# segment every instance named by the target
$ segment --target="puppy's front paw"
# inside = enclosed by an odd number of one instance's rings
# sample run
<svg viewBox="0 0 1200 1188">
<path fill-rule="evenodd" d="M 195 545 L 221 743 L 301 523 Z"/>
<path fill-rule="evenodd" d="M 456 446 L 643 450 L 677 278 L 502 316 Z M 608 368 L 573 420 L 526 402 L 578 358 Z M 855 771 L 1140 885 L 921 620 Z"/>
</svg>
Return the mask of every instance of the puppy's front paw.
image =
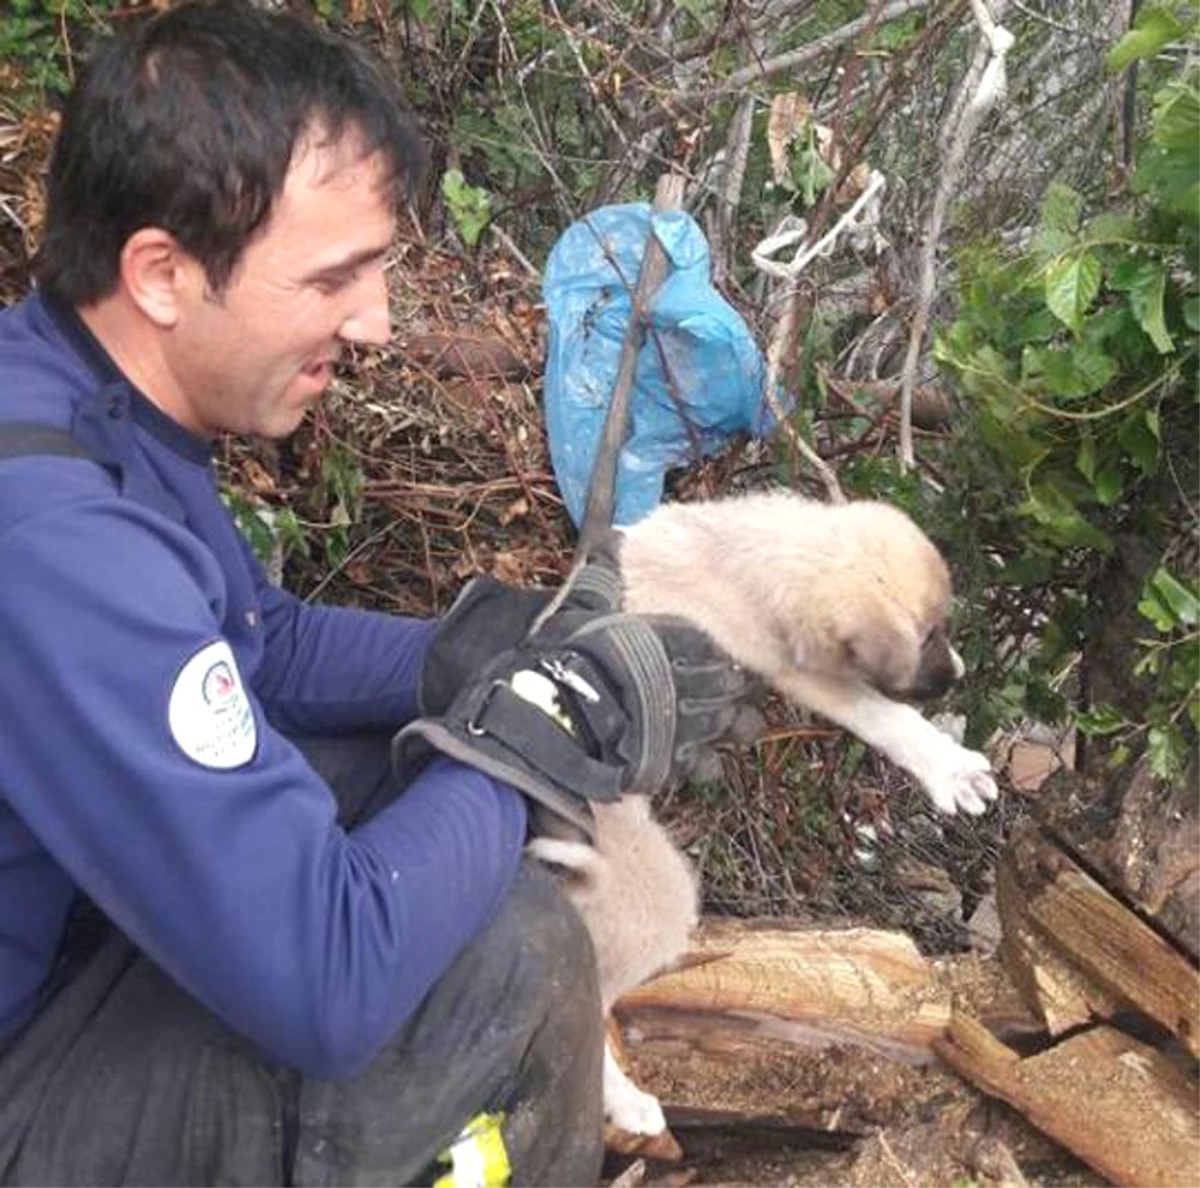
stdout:
<svg viewBox="0 0 1200 1188">
<path fill-rule="evenodd" d="M 989 760 L 981 753 L 967 749 L 947 737 L 929 759 L 922 781 L 934 804 L 943 812 L 951 814 L 961 811 L 972 814 L 982 814 L 997 797 L 998 791 Z"/>
</svg>

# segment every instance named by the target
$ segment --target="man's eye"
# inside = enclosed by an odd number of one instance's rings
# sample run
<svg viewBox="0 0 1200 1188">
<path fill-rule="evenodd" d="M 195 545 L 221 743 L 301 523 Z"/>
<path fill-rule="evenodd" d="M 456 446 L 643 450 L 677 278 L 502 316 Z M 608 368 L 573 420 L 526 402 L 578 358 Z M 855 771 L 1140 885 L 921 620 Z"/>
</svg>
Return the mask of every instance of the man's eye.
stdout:
<svg viewBox="0 0 1200 1188">
<path fill-rule="evenodd" d="M 353 282 L 357 274 L 357 270 L 328 274 L 318 277 L 315 284 L 319 291 L 325 294 L 334 294 L 344 289 Z"/>
</svg>

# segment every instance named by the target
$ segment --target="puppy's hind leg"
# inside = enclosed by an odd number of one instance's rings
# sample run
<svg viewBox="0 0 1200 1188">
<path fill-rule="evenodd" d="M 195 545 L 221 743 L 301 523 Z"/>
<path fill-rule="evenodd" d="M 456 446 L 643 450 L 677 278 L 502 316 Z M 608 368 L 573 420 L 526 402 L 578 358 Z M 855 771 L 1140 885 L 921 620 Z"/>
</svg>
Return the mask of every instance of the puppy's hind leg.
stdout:
<svg viewBox="0 0 1200 1188">
<path fill-rule="evenodd" d="M 695 873 L 661 824 L 654 820 L 645 796 L 627 795 L 618 802 L 595 804 L 596 846 L 545 838 L 534 839 L 526 849 L 535 856 L 566 871 L 566 891 L 580 913 L 593 939 L 599 971 L 605 1014 L 619 996 L 673 963 L 687 947 L 689 936 L 699 917 L 698 888 Z M 613 1126 L 636 1135 L 657 1135 L 666 1128 L 661 1108 L 654 1096 L 637 1088 L 621 1069 L 610 1046 L 606 1045 L 604 1087 L 605 1112 Z"/>
<path fill-rule="evenodd" d="M 606 1040 L 604 1056 L 603 1097 L 607 1119 L 616 1128 L 635 1135 L 657 1135 L 664 1131 L 667 1125 L 660 1102 L 656 1096 L 640 1089 L 630 1080 L 617 1061 L 610 1044 Z"/>
</svg>

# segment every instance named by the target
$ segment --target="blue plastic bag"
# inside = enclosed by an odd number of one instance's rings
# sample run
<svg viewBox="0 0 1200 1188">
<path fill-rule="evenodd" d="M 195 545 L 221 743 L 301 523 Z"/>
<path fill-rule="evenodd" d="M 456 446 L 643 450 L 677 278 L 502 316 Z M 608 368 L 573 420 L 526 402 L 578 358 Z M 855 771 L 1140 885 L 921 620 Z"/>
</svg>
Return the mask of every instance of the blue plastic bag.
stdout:
<svg viewBox="0 0 1200 1188">
<path fill-rule="evenodd" d="M 762 436 L 772 423 L 763 401 L 764 360 L 743 320 L 710 284 L 708 243 L 694 220 L 684 212 L 653 213 L 648 203 L 603 207 L 571 225 L 553 247 L 545 270 L 544 293 L 550 320 L 544 403 L 552 464 L 567 510 L 577 527 L 582 522 L 595 455 L 615 378 L 651 219 L 672 266 L 652 305 L 650 327 L 657 333 L 668 370 L 702 454 L 713 454 L 734 434 L 743 430 Z M 693 456 L 693 441 L 673 400 L 658 348 L 649 333 L 639 356 L 630 406 L 630 428 L 618 464 L 614 519 L 618 525 L 635 522 L 659 505 L 667 468 Z"/>
</svg>

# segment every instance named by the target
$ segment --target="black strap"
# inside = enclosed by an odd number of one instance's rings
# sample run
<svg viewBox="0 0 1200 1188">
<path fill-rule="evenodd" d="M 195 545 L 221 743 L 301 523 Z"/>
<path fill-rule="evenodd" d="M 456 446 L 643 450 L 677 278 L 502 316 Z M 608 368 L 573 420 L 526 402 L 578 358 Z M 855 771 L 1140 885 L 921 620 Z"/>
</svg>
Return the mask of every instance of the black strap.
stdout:
<svg viewBox="0 0 1200 1188">
<path fill-rule="evenodd" d="M 120 464 L 99 454 L 78 441 L 67 430 L 35 422 L 0 422 L 0 461 L 27 456 L 54 456 L 75 457 L 95 462 L 105 469 L 115 480 L 120 488 L 123 484 L 123 471 Z"/>
<path fill-rule="evenodd" d="M 43 455 L 75 457 L 101 461 L 96 453 L 79 443 L 67 430 L 33 422 L 0 422 L 0 460 L 31 455 Z"/>
</svg>

